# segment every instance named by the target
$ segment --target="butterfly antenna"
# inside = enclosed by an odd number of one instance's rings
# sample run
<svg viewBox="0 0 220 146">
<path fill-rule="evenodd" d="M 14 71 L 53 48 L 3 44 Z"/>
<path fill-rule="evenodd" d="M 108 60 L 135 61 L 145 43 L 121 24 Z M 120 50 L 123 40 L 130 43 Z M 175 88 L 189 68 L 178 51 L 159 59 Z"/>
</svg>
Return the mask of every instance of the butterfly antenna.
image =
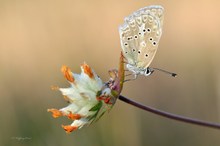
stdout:
<svg viewBox="0 0 220 146">
<path fill-rule="evenodd" d="M 174 73 L 161 69 L 157 68 L 152 68 L 153 70 L 157 70 L 163 72 L 172 76 L 172 77 L 176 77 L 177 75 L 178 74 Z"/>
</svg>

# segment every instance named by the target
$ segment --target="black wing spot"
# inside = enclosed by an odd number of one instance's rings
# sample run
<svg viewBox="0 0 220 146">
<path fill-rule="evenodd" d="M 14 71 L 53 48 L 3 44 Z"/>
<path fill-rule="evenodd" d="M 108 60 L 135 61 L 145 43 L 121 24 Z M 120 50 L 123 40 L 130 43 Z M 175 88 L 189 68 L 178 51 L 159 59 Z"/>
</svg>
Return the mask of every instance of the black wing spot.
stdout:
<svg viewBox="0 0 220 146">
<path fill-rule="evenodd" d="M 146 31 L 151 32 L 151 29 L 149 28 L 146 29 L 148 30 Z"/>
<path fill-rule="evenodd" d="M 138 36 L 141 36 L 141 32 L 137 33 L 140 35 Z"/>
<path fill-rule="evenodd" d="M 129 40 L 127 41 L 132 40 L 132 36 L 131 36 L 126 39 Z"/>
<path fill-rule="evenodd" d="M 136 39 L 139 37 L 136 35 L 133 37 Z"/>
<path fill-rule="evenodd" d="M 128 43 L 124 43 L 125 46 L 128 46 Z"/>
<path fill-rule="evenodd" d="M 143 29 L 143 32 L 146 32 L 146 29 Z"/>
<path fill-rule="evenodd" d="M 127 54 L 129 52 L 126 51 L 125 53 Z"/>
<path fill-rule="evenodd" d="M 138 50 L 138 54 L 142 53 L 140 52 L 142 51 Z"/>
<path fill-rule="evenodd" d="M 155 40 L 153 43 L 154 47 L 156 44 Z"/>
<path fill-rule="evenodd" d="M 148 54 L 145 54 L 145 57 L 148 57 Z"/>
<path fill-rule="evenodd" d="M 137 50 L 134 49 L 131 51 L 135 52 Z"/>
<path fill-rule="evenodd" d="M 151 41 L 154 39 L 151 37 L 148 39 Z"/>
</svg>

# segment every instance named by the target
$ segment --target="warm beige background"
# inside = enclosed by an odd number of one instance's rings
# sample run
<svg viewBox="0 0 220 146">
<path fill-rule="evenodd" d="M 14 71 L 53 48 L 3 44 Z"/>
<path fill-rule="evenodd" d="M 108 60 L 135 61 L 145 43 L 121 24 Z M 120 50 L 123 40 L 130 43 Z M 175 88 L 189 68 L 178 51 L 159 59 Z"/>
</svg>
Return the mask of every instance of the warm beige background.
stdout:
<svg viewBox="0 0 220 146">
<path fill-rule="evenodd" d="M 162 68 L 178 73 L 178 78 L 172 78 L 158 71 L 149 77 L 140 77 L 135 81 L 126 83 L 122 94 L 150 106 L 174 113 L 211 121 L 220 122 L 220 1 L 214 0 L 159 0 L 155 1 L 151 0 L 112 0 L 106 1 L 102 0 L 65 0 L 61 1 L 55 0 L 0 0 L 0 127 L 0 145 L 27 146 L 59 145 L 84 146 L 147 146 L 220 146 L 220 131 L 203 127 L 195 126 L 170 120 L 148 113 L 119 101 L 110 113 L 106 115 L 97 123 L 76 132 L 68 136 L 59 125 L 71 123 L 63 119 L 53 119 L 46 109 L 54 107 L 59 108 L 66 105 L 60 93 L 49 89 L 51 85 L 58 85 L 63 88 L 68 86 L 60 71 L 61 64 L 65 64 L 71 67 L 73 72 L 80 72 L 79 66 L 85 60 L 104 80 L 108 79 L 107 69 L 117 68 L 120 49 L 118 26 L 123 22 L 123 18 L 139 8 L 154 4 L 162 4 L 165 9 L 164 29 L 158 52 L 151 66 Z M 13 137 L 29 137 L 29 140 L 18 141 Z"/>
</svg>

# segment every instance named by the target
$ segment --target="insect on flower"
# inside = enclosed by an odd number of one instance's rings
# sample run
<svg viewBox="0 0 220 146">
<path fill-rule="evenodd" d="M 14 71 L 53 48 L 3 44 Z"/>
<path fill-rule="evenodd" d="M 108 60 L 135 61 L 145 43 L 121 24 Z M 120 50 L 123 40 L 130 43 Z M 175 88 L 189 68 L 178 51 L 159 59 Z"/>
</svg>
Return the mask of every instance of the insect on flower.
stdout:
<svg viewBox="0 0 220 146">
<path fill-rule="evenodd" d="M 124 23 L 119 28 L 119 32 L 121 45 L 123 54 L 126 60 L 127 64 L 126 66 L 128 70 L 132 72 L 134 76 L 134 79 L 136 79 L 138 74 L 147 76 L 151 75 L 154 71 L 154 70 L 158 70 L 169 74 L 175 77 L 176 75 L 177 74 L 173 73 L 160 69 L 156 68 L 150 68 L 149 66 L 151 63 L 156 53 L 162 33 L 163 20 L 164 14 L 163 15 L 164 8 L 161 6 L 157 5 L 153 5 L 151 6 L 145 7 L 138 10 L 132 13 L 132 14 L 125 18 Z"/>
</svg>

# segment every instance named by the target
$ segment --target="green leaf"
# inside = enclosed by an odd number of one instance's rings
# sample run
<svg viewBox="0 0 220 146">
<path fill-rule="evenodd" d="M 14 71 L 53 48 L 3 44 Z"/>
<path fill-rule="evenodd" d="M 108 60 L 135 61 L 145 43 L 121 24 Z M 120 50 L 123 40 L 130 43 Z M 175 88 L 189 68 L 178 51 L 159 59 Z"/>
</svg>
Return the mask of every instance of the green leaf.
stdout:
<svg viewBox="0 0 220 146">
<path fill-rule="evenodd" d="M 97 111 L 101 109 L 99 108 L 101 108 L 103 103 L 100 101 L 96 104 L 96 105 L 89 110 L 90 111 Z"/>
</svg>

